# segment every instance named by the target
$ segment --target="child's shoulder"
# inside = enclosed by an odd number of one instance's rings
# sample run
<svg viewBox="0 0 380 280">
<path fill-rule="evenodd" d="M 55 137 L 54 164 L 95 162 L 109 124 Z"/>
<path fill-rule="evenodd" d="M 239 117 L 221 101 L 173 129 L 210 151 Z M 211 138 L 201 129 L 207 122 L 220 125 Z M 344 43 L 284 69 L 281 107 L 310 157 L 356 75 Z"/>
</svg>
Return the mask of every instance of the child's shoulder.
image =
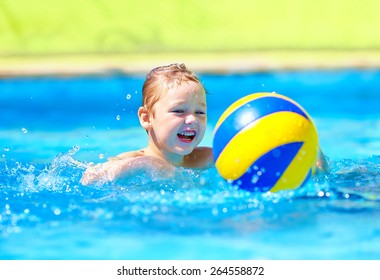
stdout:
<svg viewBox="0 0 380 280">
<path fill-rule="evenodd" d="M 126 152 L 122 153 L 114 157 L 109 158 L 110 161 L 119 160 L 124 160 L 124 159 L 140 157 L 145 155 L 144 150 L 136 150 L 138 151 L 134 151 Z"/>
<path fill-rule="evenodd" d="M 209 147 L 196 147 L 189 155 L 185 156 L 184 162 L 185 166 L 185 167 L 196 168 L 205 168 L 209 167 L 213 165 L 213 158 L 212 149 Z"/>
</svg>

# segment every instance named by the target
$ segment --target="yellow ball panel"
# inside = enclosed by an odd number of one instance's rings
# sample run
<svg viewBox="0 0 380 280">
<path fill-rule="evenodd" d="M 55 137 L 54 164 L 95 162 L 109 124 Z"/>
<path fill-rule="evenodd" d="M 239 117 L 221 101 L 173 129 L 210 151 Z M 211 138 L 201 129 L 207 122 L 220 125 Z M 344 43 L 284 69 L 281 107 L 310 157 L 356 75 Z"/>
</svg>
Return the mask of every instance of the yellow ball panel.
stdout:
<svg viewBox="0 0 380 280">
<path fill-rule="evenodd" d="M 311 129 L 304 132 L 306 133 L 304 143 L 302 147 L 286 170 L 282 175 L 280 180 L 278 180 L 271 190 L 273 192 L 289 189 L 296 188 L 302 184 L 308 174 L 310 168 L 314 169 L 315 164 L 317 160 L 318 154 L 318 137 L 316 129 Z"/>
</svg>

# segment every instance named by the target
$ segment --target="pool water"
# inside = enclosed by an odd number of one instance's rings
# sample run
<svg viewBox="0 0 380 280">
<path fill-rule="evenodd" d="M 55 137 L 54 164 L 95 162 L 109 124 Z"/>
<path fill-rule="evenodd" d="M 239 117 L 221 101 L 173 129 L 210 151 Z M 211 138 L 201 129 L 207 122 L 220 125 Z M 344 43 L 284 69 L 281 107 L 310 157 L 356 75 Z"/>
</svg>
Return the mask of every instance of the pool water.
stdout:
<svg viewBox="0 0 380 280">
<path fill-rule="evenodd" d="M 121 182 L 90 186 L 84 186 L 79 183 L 82 173 L 89 164 L 101 162 L 121 152 L 144 147 L 147 142 L 145 131 L 140 127 L 135 113 L 141 101 L 142 76 L 114 74 L 98 76 L 56 77 L 26 77 L 2 79 L 0 85 L 0 259 L 380 259 L 380 170 L 380 71 L 347 69 L 336 71 L 285 71 L 239 74 L 199 74 L 208 91 L 208 129 L 202 145 L 211 146 L 214 126 L 221 113 L 233 102 L 242 96 L 255 92 L 275 92 L 287 95 L 302 105 L 312 117 L 318 129 L 321 146 L 331 163 L 332 174 L 315 176 L 301 189 L 276 193 L 250 193 L 228 185 L 213 168 L 202 171 L 179 168 L 173 178 L 164 180 L 154 174 L 150 177 L 140 174 Z"/>
</svg>

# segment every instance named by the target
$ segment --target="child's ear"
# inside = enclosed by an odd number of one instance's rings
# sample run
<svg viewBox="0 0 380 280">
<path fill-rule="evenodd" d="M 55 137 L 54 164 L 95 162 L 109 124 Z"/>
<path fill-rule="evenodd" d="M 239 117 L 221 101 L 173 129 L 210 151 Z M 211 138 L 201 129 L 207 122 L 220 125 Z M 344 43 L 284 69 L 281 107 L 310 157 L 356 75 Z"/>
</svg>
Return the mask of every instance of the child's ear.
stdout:
<svg viewBox="0 0 380 280">
<path fill-rule="evenodd" d="M 148 111 L 145 106 L 143 106 L 139 108 L 138 113 L 139 120 L 141 125 L 145 130 L 149 131 L 151 128 L 150 116 Z"/>
</svg>

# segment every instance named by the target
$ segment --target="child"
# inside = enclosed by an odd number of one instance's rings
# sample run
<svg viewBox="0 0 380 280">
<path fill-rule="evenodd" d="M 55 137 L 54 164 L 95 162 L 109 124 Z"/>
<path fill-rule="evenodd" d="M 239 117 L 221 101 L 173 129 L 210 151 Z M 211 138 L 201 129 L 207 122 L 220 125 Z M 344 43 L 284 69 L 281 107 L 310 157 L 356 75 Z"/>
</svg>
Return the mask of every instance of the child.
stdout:
<svg viewBox="0 0 380 280">
<path fill-rule="evenodd" d="M 195 74 L 188 70 L 184 64 L 170 64 L 172 65 L 158 67 L 149 72 L 144 83 L 142 92 L 143 96 L 143 103 L 137 112 L 142 127 L 147 131 L 149 142 L 147 147 L 137 151 L 123 153 L 103 164 L 87 169 L 81 180 L 82 184 L 87 185 L 98 180 L 111 181 L 148 168 L 169 175 L 179 166 L 187 168 L 206 168 L 213 165 L 212 149 L 207 147 L 197 147 L 204 135 L 206 128 L 207 117 L 206 94 L 205 89 Z"/>
<path fill-rule="evenodd" d="M 212 149 L 207 147 L 198 147 L 205 133 L 207 117 L 206 96 L 205 88 L 195 74 L 187 69 L 184 64 L 170 64 L 172 65 L 158 67 L 149 72 L 144 83 L 142 92 L 143 96 L 143 103 L 137 112 L 142 127 L 147 131 L 149 142 L 147 147 L 137 151 L 123 153 L 103 164 L 99 164 L 86 170 L 81 180 L 82 184 L 87 185 L 97 181 L 111 181 L 143 172 L 150 171 L 157 175 L 168 176 L 174 173 L 175 167 L 196 168 L 205 168 L 213 166 Z M 321 150 L 320 159 L 317 167 L 321 170 L 327 170 L 328 164 Z"/>
</svg>

